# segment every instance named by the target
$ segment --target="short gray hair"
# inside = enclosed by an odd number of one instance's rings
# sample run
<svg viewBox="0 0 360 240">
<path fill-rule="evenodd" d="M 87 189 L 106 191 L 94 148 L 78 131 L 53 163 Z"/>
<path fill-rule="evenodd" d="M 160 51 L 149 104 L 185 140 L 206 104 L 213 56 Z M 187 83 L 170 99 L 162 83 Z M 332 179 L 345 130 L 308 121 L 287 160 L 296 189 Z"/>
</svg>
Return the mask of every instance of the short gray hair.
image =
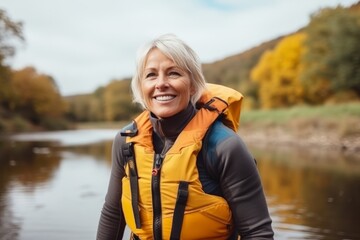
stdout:
<svg viewBox="0 0 360 240">
<path fill-rule="evenodd" d="M 136 69 L 132 79 L 131 86 L 133 94 L 133 100 L 141 105 L 145 109 L 146 107 L 141 89 L 141 81 L 143 77 L 146 62 L 148 55 L 151 50 L 156 48 L 160 50 L 164 55 L 173 60 L 175 64 L 184 70 L 188 72 L 192 81 L 191 84 L 194 88 L 195 92 L 191 97 L 191 102 L 194 106 L 201 96 L 206 87 L 206 82 L 203 74 L 200 60 L 198 56 L 193 49 L 192 49 L 184 42 L 176 36 L 172 34 L 165 34 L 144 45 L 143 47 L 139 49 L 136 61 Z"/>
</svg>

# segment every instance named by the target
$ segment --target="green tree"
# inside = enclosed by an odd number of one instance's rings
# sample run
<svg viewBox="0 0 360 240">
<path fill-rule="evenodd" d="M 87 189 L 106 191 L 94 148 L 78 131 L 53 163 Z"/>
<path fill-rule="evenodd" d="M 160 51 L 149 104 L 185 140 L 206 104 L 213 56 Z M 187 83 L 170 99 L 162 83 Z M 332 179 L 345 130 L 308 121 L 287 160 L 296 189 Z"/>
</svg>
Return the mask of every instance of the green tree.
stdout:
<svg viewBox="0 0 360 240">
<path fill-rule="evenodd" d="M 343 91 L 353 91 L 360 96 L 360 11 L 355 11 L 341 7 L 329 8 L 322 9 L 312 15 L 310 23 L 305 29 L 307 36 L 305 43 L 307 50 L 303 57 L 304 69 L 301 78 L 305 85 L 308 99 L 310 102 L 319 103 L 324 102 L 331 94 Z"/>
</svg>

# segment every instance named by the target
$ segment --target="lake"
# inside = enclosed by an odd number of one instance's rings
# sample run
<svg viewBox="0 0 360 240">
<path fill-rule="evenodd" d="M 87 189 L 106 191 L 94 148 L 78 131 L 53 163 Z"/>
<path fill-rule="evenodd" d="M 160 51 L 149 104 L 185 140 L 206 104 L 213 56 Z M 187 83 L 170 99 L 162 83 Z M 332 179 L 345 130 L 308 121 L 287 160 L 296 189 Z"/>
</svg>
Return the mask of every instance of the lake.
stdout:
<svg viewBox="0 0 360 240">
<path fill-rule="evenodd" d="M 111 166 L 111 144 L 117 130 L 78 130 L 15 135 L 10 138 L 0 140 L 0 239 L 38 240 L 45 239 L 59 240 L 68 239 L 95 239 L 98 221 L 106 192 Z M 273 222 L 276 239 L 360 239 L 360 156 L 326 149 L 300 149 L 292 147 L 284 147 L 249 145 L 250 150 L 257 160 L 259 169 Z"/>
</svg>

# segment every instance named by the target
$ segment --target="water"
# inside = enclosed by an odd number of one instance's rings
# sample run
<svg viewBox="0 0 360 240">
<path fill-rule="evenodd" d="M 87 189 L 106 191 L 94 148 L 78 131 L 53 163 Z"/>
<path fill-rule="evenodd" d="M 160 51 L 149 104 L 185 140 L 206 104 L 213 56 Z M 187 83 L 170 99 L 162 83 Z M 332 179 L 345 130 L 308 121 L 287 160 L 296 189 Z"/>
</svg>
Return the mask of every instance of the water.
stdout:
<svg viewBox="0 0 360 240">
<path fill-rule="evenodd" d="M 46 133 L 16 135 L 10 140 L 0 140 L 0 239 L 38 240 L 45 239 L 95 239 L 97 226 L 107 187 L 111 164 L 111 141 L 116 134 L 116 130 L 83 130 L 79 131 L 66 131 Z M 360 218 L 360 157 L 355 154 L 346 154 L 328 150 L 319 150 L 273 147 L 249 146 L 258 163 L 258 167 L 263 183 L 273 223 L 276 239 L 360 239 L 360 229 L 358 225 Z"/>
<path fill-rule="evenodd" d="M 340 152 L 329 150 L 288 148 L 258 148 L 252 148 L 255 156 L 260 159 L 258 166 L 264 186 L 276 232 L 276 239 L 360 239 L 360 230 L 358 226 L 360 218 L 360 156 L 354 154 L 348 155 Z"/>
</svg>

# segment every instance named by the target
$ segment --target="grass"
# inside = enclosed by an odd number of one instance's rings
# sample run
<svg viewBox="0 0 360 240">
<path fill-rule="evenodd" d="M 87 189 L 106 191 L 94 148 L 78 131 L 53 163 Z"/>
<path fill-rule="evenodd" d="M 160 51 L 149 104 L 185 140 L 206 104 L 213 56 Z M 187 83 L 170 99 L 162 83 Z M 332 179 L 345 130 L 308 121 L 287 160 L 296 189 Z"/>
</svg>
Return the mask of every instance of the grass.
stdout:
<svg viewBox="0 0 360 240">
<path fill-rule="evenodd" d="M 303 119 L 311 119 L 334 120 L 340 120 L 349 118 L 353 119 L 358 117 L 360 121 L 360 102 L 351 103 L 334 105 L 312 106 L 298 106 L 290 108 L 267 110 L 255 110 L 245 111 L 241 113 L 241 123 L 246 125 L 252 123 L 265 123 L 280 124 L 287 123 L 294 120 Z"/>
<path fill-rule="evenodd" d="M 356 102 L 354 103 L 350 103 L 334 105 L 312 106 L 300 106 L 284 109 L 262 110 L 257 110 L 245 111 L 241 113 L 240 127 L 249 130 L 267 131 L 276 128 L 284 131 L 290 133 L 290 132 L 297 136 L 302 136 L 306 137 L 312 134 L 317 134 L 321 133 L 327 135 L 331 134 L 335 135 L 339 138 L 350 137 L 356 137 L 360 136 L 360 102 Z"/>
</svg>

